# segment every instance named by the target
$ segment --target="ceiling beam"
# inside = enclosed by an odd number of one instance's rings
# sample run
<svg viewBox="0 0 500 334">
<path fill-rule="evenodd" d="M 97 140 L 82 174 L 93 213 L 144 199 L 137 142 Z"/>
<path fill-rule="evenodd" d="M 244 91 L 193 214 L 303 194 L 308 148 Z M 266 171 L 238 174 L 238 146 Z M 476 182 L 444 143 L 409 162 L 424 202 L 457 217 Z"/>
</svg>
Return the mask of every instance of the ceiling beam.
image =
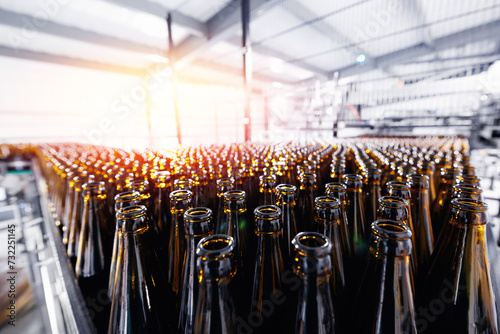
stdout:
<svg viewBox="0 0 500 334">
<path fill-rule="evenodd" d="M 165 19 L 168 12 L 170 12 L 172 19 L 172 23 L 175 25 L 179 25 L 187 29 L 192 33 L 197 35 L 206 36 L 207 34 L 206 26 L 204 23 L 182 13 L 169 9 L 158 3 L 147 0 L 101 0 L 119 6 L 149 14 Z"/>
<path fill-rule="evenodd" d="M 201 56 L 205 50 L 217 43 L 226 40 L 235 35 L 235 32 L 240 29 L 241 19 L 241 0 L 232 0 L 218 12 L 211 17 L 205 24 L 207 33 L 206 38 L 198 38 L 195 43 L 190 43 L 189 47 L 176 49 L 176 68 L 182 69 L 187 66 Z M 286 0 L 252 0 L 250 3 L 250 10 L 252 14 L 260 10 L 267 10 Z"/>
<path fill-rule="evenodd" d="M 261 43 L 256 45 L 252 45 L 252 50 L 259 55 L 273 57 L 285 61 L 285 62 L 291 58 L 290 56 L 284 53 L 263 45 Z M 316 66 L 307 63 L 302 61 L 298 61 L 291 64 L 296 67 L 313 73 L 317 75 L 326 78 L 328 72 Z M 227 42 L 234 45 L 240 45 L 241 42 L 237 36 L 235 36 L 228 39 Z M 258 72 L 262 70 L 256 69 L 255 72 Z"/>
<path fill-rule="evenodd" d="M 134 42 L 107 35 L 62 24 L 51 21 L 47 21 L 45 25 L 35 28 L 40 32 L 46 34 L 93 44 L 125 50 L 129 51 L 156 54 L 161 54 L 161 50 L 160 48 Z M 26 22 L 30 22 L 34 19 L 32 17 L 3 9 L 0 9 L 0 24 L 8 25 L 15 28 L 24 29 L 26 28 Z M 16 47 L 16 45 L 11 46 Z"/>
<path fill-rule="evenodd" d="M 414 58 L 445 50 L 451 48 L 461 46 L 467 44 L 489 39 L 496 40 L 500 34 L 500 20 L 496 20 L 485 24 L 470 28 L 435 39 L 433 48 L 424 43 L 420 43 L 413 46 L 374 58 L 368 60 L 362 65 L 355 64 L 333 70 L 329 74 L 329 78 L 333 77 L 335 72 L 339 72 L 340 77 L 348 77 L 384 67 L 385 66 L 390 66 L 402 63 Z"/>
<path fill-rule="evenodd" d="M 17 49 L 4 46 L 0 46 L 0 56 L 8 57 L 27 60 L 37 61 L 82 68 L 103 71 L 127 75 L 138 76 L 146 72 L 140 69 L 132 68 L 110 64 L 87 60 L 68 57 L 40 52 L 37 52 L 24 49 Z"/>
</svg>

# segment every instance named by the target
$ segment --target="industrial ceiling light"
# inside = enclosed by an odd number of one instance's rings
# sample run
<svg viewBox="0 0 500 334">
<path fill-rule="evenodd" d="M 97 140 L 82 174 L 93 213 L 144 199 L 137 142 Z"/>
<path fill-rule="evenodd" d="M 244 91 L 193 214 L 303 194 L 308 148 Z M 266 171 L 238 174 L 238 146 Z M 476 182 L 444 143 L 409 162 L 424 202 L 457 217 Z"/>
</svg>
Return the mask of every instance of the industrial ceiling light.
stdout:
<svg viewBox="0 0 500 334">
<path fill-rule="evenodd" d="M 365 62 L 366 58 L 365 54 L 359 54 L 358 56 L 357 54 L 356 60 L 358 64 L 363 64 Z"/>
</svg>

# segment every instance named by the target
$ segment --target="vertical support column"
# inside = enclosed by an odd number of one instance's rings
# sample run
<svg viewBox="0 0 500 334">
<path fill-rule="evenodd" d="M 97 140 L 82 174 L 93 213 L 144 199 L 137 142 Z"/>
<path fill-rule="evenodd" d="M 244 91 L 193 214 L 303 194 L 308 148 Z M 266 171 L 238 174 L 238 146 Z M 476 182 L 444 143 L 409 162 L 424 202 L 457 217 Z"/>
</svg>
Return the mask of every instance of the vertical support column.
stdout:
<svg viewBox="0 0 500 334">
<path fill-rule="evenodd" d="M 251 88 L 252 70 L 251 57 L 252 53 L 249 33 L 250 15 L 250 0 L 241 0 L 242 28 L 242 36 L 243 58 L 243 68 L 244 90 L 244 113 L 245 141 L 251 141 L 251 96 L 252 92 Z"/>
<path fill-rule="evenodd" d="M 178 143 L 180 146 L 182 143 L 181 130 L 178 103 L 178 94 L 177 79 L 175 71 L 175 61 L 174 48 L 171 25 L 172 21 L 170 12 L 168 13 L 166 19 L 167 23 L 168 35 L 169 57 L 169 62 L 171 69 L 171 79 L 173 91 L 173 102 L 176 124 L 176 128 Z"/>
</svg>

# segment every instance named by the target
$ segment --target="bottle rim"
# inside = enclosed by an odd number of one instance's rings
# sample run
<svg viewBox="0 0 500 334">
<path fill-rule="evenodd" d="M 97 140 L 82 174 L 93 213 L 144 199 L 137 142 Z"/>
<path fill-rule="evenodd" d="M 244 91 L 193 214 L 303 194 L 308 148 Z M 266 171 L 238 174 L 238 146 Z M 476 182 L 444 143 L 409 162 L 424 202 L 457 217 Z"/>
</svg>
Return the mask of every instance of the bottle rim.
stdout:
<svg viewBox="0 0 500 334">
<path fill-rule="evenodd" d="M 402 190 L 409 190 L 410 188 L 408 184 L 404 182 L 398 181 L 390 181 L 386 183 L 386 185 L 387 189 Z"/>
<path fill-rule="evenodd" d="M 406 240 L 410 239 L 411 241 L 412 233 L 408 226 L 401 222 L 396 221 L 387 219 L 378 219 L 371 224 L 372 233 L 379 237 L 387 239 L 396 240 Z"/>
<path fill-rule="evenodd" d="M 413 173 L 408 175 L 408 183 L 410 183 L 413 181 L 415 182 L 413 183 L 429 182 L 429 178 L 427 175 L 415 173 Z"/>
<path fill-rule="evenodd" d="M 289 184 L 280 184 L 276 186 L 276 190 L 278 193 L 282 193 L 290 195 L 291 194 L 295 194 L 297 187 L 293 185 Z"/>
<path fill-rule="evenodd" d="M 319 233 L 315 232 L 301 232 L 296 235 L 292 241 L 292 244 L 299 255 L 306 256 L 312 256 L 314 257 L 327 255 L 331 253 L 332 249 L 332 245 L 330 240 L 325 236 Z"/>
<path fill-rule="evenodd" d="M 485 212 L 489 209 L 487 203 L 479 200 L 468 199 L 462 198 L 455 198 L 451 200 L 452 207 L 457 209 L 462 210 L 473 212 Z"/>
<path fill-rule="evenodd" d="M 354 173 L 350 173 L 348 174 L 344 174 L 343 178 L 346 183 L 349 182 L 355 181 L 359 181 L 361 182 L 363 181 L 363 177 L 361 175 Z"/>
<path fill-rule="evenodd" d="M 337 182 L 330 182 L 325 185 L 325 188 L 329 190 L 329 191 L 338 192 L 345 192 L 347 188 L 345 184 Z"/>
<path fill-rule="evenodd" d="M 184 190 L 175 190 L 170 193 L 169 197 L 173 200 L 183 200 L 187 199 L 192 198 L 192 193 L 190 190 L 186 190 L 182 189 Z"/>
<path fill-rule="evenodd" d="M 184 218 L 186 222 L 197 223 L 206 221 L 212 218 L 212 214 L 213 214 L 212 210 L 206 207 L 194 207 L 196 208 L 191 208 L 185 211 L 184 214 Z"/>
<path fill-rule="evenodd" d="M 221 178 L 217 180 L 216 181 L 216 185 L 220 187 L 225 186 L 229 186 L 234 185 L 235 181 L 236 180 L 232 177 L 227 177 L 229 178 Z"/>
<path fill-rule="evenodd" d="M 320 208 L 331 209 L 340 208 L 341 204 L 340 200 L 337 198 L 335 198 L 327 196 L 320 196 L 315 198 L 315 206 Z"/>
<path fill-rule="evenodd" d="M 453 192 L 461 193 L 474 194 L 481 194 L 483 193 L 483 189 L 480 187 L 476 185 L 468 184 L 457 184 L 453 186 Z"/>
<path fill-rule="evenodd" d="M 200 240 L 200 242 L 198 243 L 196 252 L 199 258 L 204 261 L 211 260 L 215 260 L 224 259 L 231 255 L 234 251 L 235 246 L 234 239 L 230 236 L 219 234 L 213 234 L 215 235 L 208 236 Z"/>
<path fill-rule="evenodd" d="M 224 200 L 235 201 L 241 200 L 245 199 L 246 196 L 246 192 L 242 190 L 230 190 L 225 192 L 224 191 L 223 197 L 224 195 Z"/>
<path fill-rule="evenodd" d="M 146 207 L 142 205 L 132 205 L 134 206 L 130 206 L 120 209 L 116 214 L 117 219 L 122 220 L 139 218 L 146 215 L 147 211 Z"/>
<path fill-rule="evenodd" d="M 101 191 L 105 191 L 105 182 L 103 181 L 97 181 L 93 182 L 89 182 L 85 183 L 82 185 L 82 189 L 85 191 L 90 191 L 94 190 Z"/>
<path fill-rule="evenodd" d="M 404 199 L 400 197 L 392 196 L 383 196 L 378 199 L 379 204 L 382 206 L 392 208 L 403 208 L 408 207 L 408 202 Z"/>
<path fill-rule="evenodd" d="M 281 209 L 278 207 L 274 205 L 261 205 L 263 206 L 258 206 L 254 211 L 255 219 L 269 220 L 273 220 L 277 219 L 281 217 Z"/>
</svg>

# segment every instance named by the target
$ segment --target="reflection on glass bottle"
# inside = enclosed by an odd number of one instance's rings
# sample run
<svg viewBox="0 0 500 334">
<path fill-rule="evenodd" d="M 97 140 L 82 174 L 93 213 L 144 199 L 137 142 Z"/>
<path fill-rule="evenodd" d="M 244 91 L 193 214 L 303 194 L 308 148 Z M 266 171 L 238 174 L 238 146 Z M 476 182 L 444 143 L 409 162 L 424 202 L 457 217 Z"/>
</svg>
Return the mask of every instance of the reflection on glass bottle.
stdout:
<svg viewBox="0 0 500 334">
<path fill-rule="evenodd" d="M 277 301 L 283 298 L 282 283 L 284 267 L 281 254 L 280 244 L 280 239 L 282 226 L 281 217 L 281 210 L 276 206 L 272 205 L 258 206 L 254 211 L 255 217 L 255 232 L 257 236 L 257 250 L 253 282 L 252 300 L 250 309 L 252 316 L 261 319 L 263 323 L 257 330 L 264 333 L 271 332 L 275 330 L 279 330 L 282 326 L 282 315 L 283 310 L 280 304 L 275 303 L 274 310 L 270 315 L 267 309 L 269 302 Z"/>
<path fill-rule="evenodd" d="M 192 208 L 192 192 L 188 190 L 177 190 L 170 193 L 171 228 L 169 237 L 168 252 L 168 260 L 167 279 L 173 293 L 177 297 L 182 287 L 181 276 L 183 255 L 185 251 L 186 240 L 185 236 L 183 215 L 185 211 Z"/>
<path fill-rule="evenodd" d="M 452 198 L 451 214 L 448 222 L 444 225 L 442 233 L 436 244 L 429 273 L 423 287 L 419 303 L 419 312 L 427 312 L 421 314 L 417 324 L 419 332 L 428 333 L 461 332 L 470 330 L 480 333 L 498 333 L 498 318 L 495 293 L 498 289 L 496 279 L 492 279 L 489 256 L 487 251 L 486 226 L 488 222 L 486 203 L 477 200 Z M 439 303 L 439 310 L 434 306 Z"/>
<path fill-rule="evenodd" d="M 213 234 L 214 228 L 212 220 L 212 211 L 204 207 L 197 207 L 187 210 L 184 214 L 184 225 L 186 237 L 186 251 L 184 256 L 182 276 L 183 285 L 182 286 L 182 291 L 180 295 L 180 303 L 178 323 L 178 328 L 181 333 L 193 333 L 195 309 L 195 303 L 198 298 L 198 290 L 195 255 L 196 247 L 201 239 Z"/>
<path fill-rule="evenodd" d="M 356 311 L 353 323 L 354 327 L 353 333 L 417 333 L 412 281 L 410 269 L 410 255 L 412 251 L 411 232 L 409 228 L 402 223 L 391 220 L 378 220 L 372 223 L 372 233 L 370 239 L 370 250 L 366 270 L 356 300 Z"/>
<path fill-rule="evenodd" d="M 316 182 L 316 174 L 310 172 L 306 172 L 299 175 L 299 181 L 300 185 L 298 193 L 297 204 L 296 208 L 297 218 L 297 227 L 299 231 L 312 231 L 316 230 L 314 224 L 314 220 L 313 216 L 314 212 L 314 200 L 316 196 L 317 191 Z"/>
<path fill-rule="evenodd" d="M 295 325 L 295 333 L 299 334 L 312 333 L 335 333 L 335 320 L 330 285 L 332 244 L 328 238 L 316 232 L 301 232 L 293 239 L 292 243 L 294 247 L 294 256 L 293 271 L 300 278 L 301 282 L 299 292 Z"/>
<path fill-rule="evenodd" d="M 236 246 L 232 238 L 226 235 L 213 235 L 204 238 L 199 242 L 196 251 L 196 267 L 198 286 L 198 296 L 194 321 L 193 334 L 228 334 L 236 332 L 236 321 L 235 310 L 229 286 L 237 271 L 237 263 Z"/>
<path fill-rule="evenodd" d="M 224 192 L 235 189 L 235 182 L 234 178 L 221 178 L 216 181 L 217 205 L 216 217 L 217 221 L 216 226 L 216 233 L 225 234 L 228 227 L 224 225 L 224 217 L 225 219 L 224 210 Z"/>
<path fill-rule="evenodd" d="M 296 187 L 290 184 L 281 184 L 276 187 L 277 200 L 276 205 L 280 207 L 282 214 L 283 228 L 281 240 L 282 238 L 281 248 L 284 262 L 287 266 L 290 262 L 292 254 L 292 247 L 291 242 L 293 238 L 297 233 L 297 228 L 296 224 L 294 206 L 295 208 Z"/>
<path fill-rule="evenodd" d="M 162 273 L 159 261 L 155 252 L 151 247 L 149 228 L 147 220 L 147 209 L 143 206 L 129 206 L 118 211 L 117 219 L 120 226 L 119 237 L 121 241 L 118 251 L 116 270 L 116 277 L 112 295 L 111 314 L 109 320 L 108 333 L 164 333 L 170 331 L 168 321 L 170 311 L 166 302 L 169 298 L 166 280 Z"/>
<path fill-rule="evenodd" d="M 113 240 L 113 244 L 111 264 L 108 285 L 108 295 L 111 299 L 114 283 L 115 283 L 116 267 L 117 262 L 118 250 L 121 244 L 120 235 L 120 221 L 116 218 L 116 225 L 115 232 Z M 129 192 L 125 192 L 115 195 L 115 203 L 114 210 L 117 214 L 120 209 L 132 206 L 139 205 L 139 201 L 140 195 L 137 191 L 133 191 Z"/>
<path fill-rule="evenodd" d="M 259 205 L 273 205 L 276 203 L 275 196 L 275 189 L 277 182 L 276 175 L 263 175 L 259 177 L 259 190 L 260 194 L 259 201 Z"/>
</svg>

